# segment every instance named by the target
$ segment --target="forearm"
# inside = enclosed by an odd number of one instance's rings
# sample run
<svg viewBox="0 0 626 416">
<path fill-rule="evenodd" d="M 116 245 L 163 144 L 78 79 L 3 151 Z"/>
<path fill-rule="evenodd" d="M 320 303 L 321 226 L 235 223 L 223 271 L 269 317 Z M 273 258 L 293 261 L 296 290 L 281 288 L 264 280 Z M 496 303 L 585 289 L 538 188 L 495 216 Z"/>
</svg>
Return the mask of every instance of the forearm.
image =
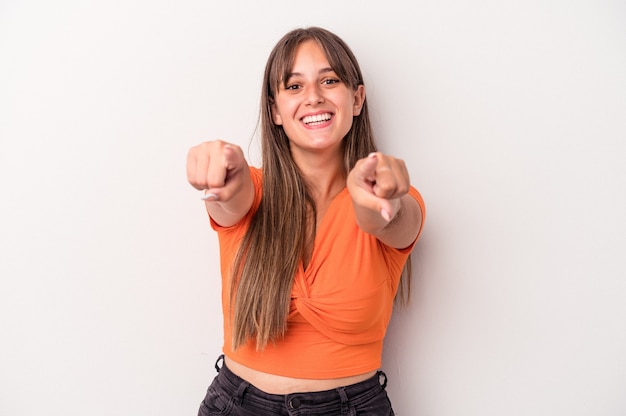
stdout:
<svg viewBox="0 0 626 416">
<path fill-rule="evenodd" d="M 222 200 L 221 196 L 214 196 L 209 189 L 205 195 L 205 201 L 207 212 L 214 221 L 220 225 L 226 227 L 236 224 L 248 213 L 254 201 L 255 193 L 253 182 L 249 174 L 243 176 L 239 187 L 237 187 L 227 200 Z"/>
<path fill-rule="evenodd" d="M 362 230 L 377 237 L 380 241 L 389 246 L 400 249 L 407 247 L 413 243 L 419 232 L 422 221 L 423 214 L 417 201 L 410 194 L 406 194 L 399 198 L 389 201 L 393 209 L 388 220 L 383 217 L 380 212 L 358 205 L 354 206 L 357 223 Z"/>
</svg>

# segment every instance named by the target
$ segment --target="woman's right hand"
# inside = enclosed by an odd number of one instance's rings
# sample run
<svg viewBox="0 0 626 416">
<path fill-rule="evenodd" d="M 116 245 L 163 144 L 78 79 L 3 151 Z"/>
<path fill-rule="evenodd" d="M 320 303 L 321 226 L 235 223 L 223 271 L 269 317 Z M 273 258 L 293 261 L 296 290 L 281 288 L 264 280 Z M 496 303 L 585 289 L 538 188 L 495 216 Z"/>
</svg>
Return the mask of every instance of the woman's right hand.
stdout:
<svg viewBox="0 0 626 416">
<path fill-rule="evenodd" d="M 254 190 L 248 165 L 240 147 L 220 140 L 205 142 L 191 148 L 188 153 L 187 160 L 187 177 L 189 182 L 194 188 L 205 191 L 203 198 L 206 202 L 208 212 L 217 223 L 223 226 L 235 225 L 248 211 L 254 198 Z"/>
</svg>

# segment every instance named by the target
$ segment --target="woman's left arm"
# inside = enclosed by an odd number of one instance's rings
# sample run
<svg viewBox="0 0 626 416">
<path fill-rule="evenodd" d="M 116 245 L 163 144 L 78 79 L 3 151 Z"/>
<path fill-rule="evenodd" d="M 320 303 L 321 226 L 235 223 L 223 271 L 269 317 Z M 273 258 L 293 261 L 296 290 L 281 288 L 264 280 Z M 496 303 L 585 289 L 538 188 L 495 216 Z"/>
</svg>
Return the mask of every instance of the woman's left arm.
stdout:
<svg viewBox="0 0 626 416">
<path fill-rule="evenodd" d="M 359 160 L 348 176 L 347 186 L 353 202 L 357 223 L 362 230 L 377 237 L 380 241 L 392 247 L 400 249 L 410 246 L 415 240 L 420 230 L 423 213 L 418 203 L 414 197 L 408 194 L 410 187 L 410 180 L 404 161 L 381 153 L 372 153 L 366 158 Z"/>
</svg>

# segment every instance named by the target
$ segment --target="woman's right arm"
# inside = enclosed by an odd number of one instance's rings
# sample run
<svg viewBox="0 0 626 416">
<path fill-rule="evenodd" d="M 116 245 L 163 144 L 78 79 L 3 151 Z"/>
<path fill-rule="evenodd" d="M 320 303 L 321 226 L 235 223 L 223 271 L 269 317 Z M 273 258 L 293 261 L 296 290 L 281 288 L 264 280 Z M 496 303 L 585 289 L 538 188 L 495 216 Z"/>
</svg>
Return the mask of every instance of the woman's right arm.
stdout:
<svg viewBox="0 0 626 416">
<path fill-rule="evenodd" d="M 255 193 L 248 165 L 240 147 L 219 140 L 202 143 L 191 148 L 188 153 L 187 162 L 187 179 L 194 188 L 205 191 L 204 196 L 207 210 L 212 219 L 221 226 L 226 227 L 236 224 L 247 214 L 253 202 Z"/>
</svg>

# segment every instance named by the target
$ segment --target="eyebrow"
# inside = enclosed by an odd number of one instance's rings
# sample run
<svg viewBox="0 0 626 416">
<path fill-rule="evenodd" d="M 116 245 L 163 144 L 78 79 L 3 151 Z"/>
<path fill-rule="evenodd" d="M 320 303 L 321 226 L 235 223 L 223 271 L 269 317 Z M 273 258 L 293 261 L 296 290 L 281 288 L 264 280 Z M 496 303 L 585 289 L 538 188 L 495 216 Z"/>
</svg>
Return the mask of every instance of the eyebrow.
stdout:
<svg viewBox="0 0 626 416">
<path fill-rule="evenodd" d="M 330 72 L 334 72 L 334 70 L 332 68 L 328 67 L 324 68 L 323 68 L 318 71 L 318 74 L 322 74 Z M 293 77 L 303 76 L 303 74 L 298 72 L 287 73 L 287 79 L 289 79 Z"/>
</svg>

